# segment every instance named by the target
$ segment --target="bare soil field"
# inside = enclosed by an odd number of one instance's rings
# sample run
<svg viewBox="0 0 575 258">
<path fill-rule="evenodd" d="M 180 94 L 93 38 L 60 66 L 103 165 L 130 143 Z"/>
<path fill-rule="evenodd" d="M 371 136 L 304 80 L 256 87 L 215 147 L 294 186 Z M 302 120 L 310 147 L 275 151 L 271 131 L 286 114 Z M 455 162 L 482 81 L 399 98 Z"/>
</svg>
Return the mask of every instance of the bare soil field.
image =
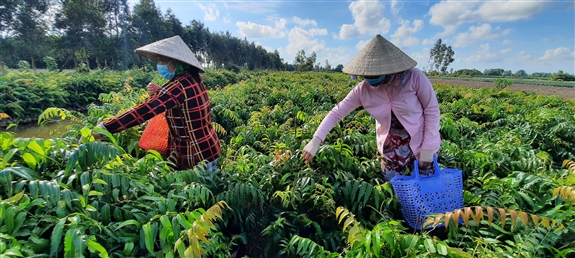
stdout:
<svg viewBox="0 0 575 258">
<path fill-rule="evenodd" d="M 509 90 L 513 92 L 516 91 L 534 92 L 538 94 L 545 95 L 553 95 L 561 97 L 567 99 L 575 99 L 575 88 L 566 87 L 548 86 L 536 85 L 518 84 L 514 84 L 509 87 Z M 475 88 L 485 88 L 494 87 L 494 84 L 491 82 L 481 82 L 467 81 L 451 80 L 433 79 L 429 79 L 433 83 L 442 83 L 454 85 L 470 87 Z"/>
</svg>

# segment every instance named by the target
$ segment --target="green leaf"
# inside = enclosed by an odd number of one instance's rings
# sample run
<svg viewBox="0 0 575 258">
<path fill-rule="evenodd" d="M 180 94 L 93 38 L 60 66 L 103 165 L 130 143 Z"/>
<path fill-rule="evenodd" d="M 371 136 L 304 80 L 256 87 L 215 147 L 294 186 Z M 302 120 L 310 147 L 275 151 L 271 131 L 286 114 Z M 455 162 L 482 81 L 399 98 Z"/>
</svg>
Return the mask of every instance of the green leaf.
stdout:
<svg viewBox="0 0 575 258">
<path fill-rule="evenodd" d="M 175 216 L 177 217 L 180 224 L 180 225 L 184 226 L 185 229 L 190 229 L 192 226 L 192 224 L 186 220 L 182 214 L 179 214 Z"/>
<path fill-rule="evenodd" d="M 84 257 L 83 252 L 84 248 L 84 244 L 82 238 L 80 234 L 80 229 L 78 228 L 72 228 L 67 231 L 65 238 L 64 247 L 64 257 L 67 258 L 82 258 Z"/>
<path fill-rule="evenodd" d="M 153 239 L 153 236 L 150 222 L 149 222 L 141 227 L 144 233 L 145 241 L 145 245 L 148 251 L 152 254 L 154 254 L 154 245 L 155 239 Z"/>
<path fill-rule="evenodd" d="M 98 179 L 94 179 L 93 182 L 95 185 L 96 183 L 99 184 L 108 185 L 104 180 L 100 179 L 96 178 Z"/>
<path fill-rule="evenodd" d="M 445 256 L 449 255 L 448 254 L 448 250 L 446 245 L 442 243 L 438 243 L 437 246 L 438 255 L 439 254 Z"/>
<path fill-rule="evenodd" d="M 10 161 L 13 156 L 18 150 L 19 149 L 16 148 L 12 149 L 5 154 L 2 161 L 2 167 L 3 167 L 7 166 L 9 161 Z"/>
<path fill-rule="evenodd" d="M 89 196 L 103 196 L 103 193 L 98 191 L 93 190 L 89 192 Z"/>
<path fill-rule="evenodd" d="M 9 257 L 13 256 L 18 257 L 24 257 L 24 255 L 16 248 L 11 248 L 2 253 L 4 254 L 1 256 L 0 257 Z"/>
<path fill-rule="evenodd" d="M 437 252 L 433 241 L 432 239 L 425 239 L 424 242 L 424 246 L 425 246 L 427 251 L 431 253 L 435 253 Z"/>
<path fill-rule="evenodd" d="M 140 223 L 136 220 L 131 219 L 133 220 L 128 220 L 121 223 L 115 230 L 117 230 L 125 226 L 132 225 L 136 226 L 136 228 L 140 229 Z"/>
<path fill-rule="evenodd" d="M 521 191 L 516 192 L 524 199 L 522 200 L 524 200 L 532 207 L 528 207 L 531 208 L 535 207 L 535 205 L 532 198 L 530 197 L 525 193 Z"/>
<path fill-rule="evenodd" d="M 163 229 L 162 230 L 160 236 L 160 238 L 164 240 L 165 241 L 169 242 L 169 240 L 171 240 L 170 234 L 171 235 L 173 236 L 173 233 L 172 226 L 167 216 L 163 215 L 165 216 L 160 217 L 160 221 Z"/>
<path fill-rule="evenodd" d="M 108 254 L 105 248 L 97 242 L 95 241 L 95 237 L 90 237 L 87 242 L 88 249 L 93 253 L 98 252 L 100 257 L 104 258 L 108 258 Z"/>
<path fill-rule="evenodd" d="M 28 166 L 29 167 L 33 169 L 36 169 L 37 164 L 37 160 L 36 159 L 32 154 L 28 153 L 24 153 L 22 156 L 22 158 Z"/>
<path fill-rule="evenodd" d="M 126 243 L 123 250 L 123 254 L 127 256 L 131 254 L 134 248 L 134 242 L 130 242 Z"/>
<path fill-rule="evenodd" d="M 32 150 L 38 154 L 43 157 L 45 156 L 45 152 L 43 148 L 42 148 L 34 139 L 29 142 L 27 147 Z"/>
<path fill-rule="evenodd" d="M 102 222 L 104 225 L 108 225 L 109 224 L 111 220 L 110 213 L 110 206 L 107 204 L 106 204 L 102 207 L 100 217 Z"/>
<path fill-rule="evenodd" d="M 63 228 L 66 221 L 66 218 L 61 218 L 56 225 L 53 230 L 52 233 L 50 240 L 51 242 L 50 246 L 51 246 L 50 252 L 50 256 L 55 257 L 57 256 L 62 238 L 63 232 Z"/>
<path fill-rule="evenodd" d="M 26 212 L 20 212 L 14 219 L 14 224 L 13 229 L 11 233 L 13 235 L 15 235 L 23 224 L 25 220 L 26 216 Z"/>
</svg>

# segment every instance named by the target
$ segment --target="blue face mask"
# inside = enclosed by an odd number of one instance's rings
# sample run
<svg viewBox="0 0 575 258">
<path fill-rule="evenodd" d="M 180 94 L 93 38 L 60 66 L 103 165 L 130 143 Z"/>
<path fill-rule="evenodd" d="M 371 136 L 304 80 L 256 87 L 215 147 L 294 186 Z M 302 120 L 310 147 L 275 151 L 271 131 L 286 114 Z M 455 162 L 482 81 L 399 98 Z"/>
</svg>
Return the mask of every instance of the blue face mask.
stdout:
<svg viewBox="0 0 575 258">
<path fill-rule="evenodd" d="M 172 79 L 175 75 L 175 74 L 171 72 L 170 73 L 167 65 L 159 65 L 158 63 L 157 68 L 157 69 L 160 75 L 164 78 L 168 80 Z"/>
<path fill-rule="evenodd" d="M 386 80 L 387 75 L 383 75 L 378 78 L 372 79 L 365 79 L 365 81 L 369 84 L 374 87 L 376 87 L 385 80 Z"/>
</svg>

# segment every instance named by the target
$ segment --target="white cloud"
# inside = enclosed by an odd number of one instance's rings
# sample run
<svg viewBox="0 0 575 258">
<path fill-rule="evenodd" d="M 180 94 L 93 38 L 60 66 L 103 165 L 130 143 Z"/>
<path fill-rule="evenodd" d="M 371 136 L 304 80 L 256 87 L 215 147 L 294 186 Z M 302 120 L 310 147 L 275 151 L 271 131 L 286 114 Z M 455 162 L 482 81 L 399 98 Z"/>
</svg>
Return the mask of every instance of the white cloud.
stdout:
<svg viewBox="0 0 575 258">
<path fill-rule="evenodd" d="M 308 25 L 317 26 L 317 22 L 314 20 L 306 19 L 302 19 L 298 17 L 293 17 L 293 22 L 301 26 L 306 26 Z"/>
<path fill-rule="evenodd" d="M 424 24 L 422 20 L 413 20 L 413 26 L 410 26 L 410 21 L 406 20 L 399 21 L 402 25 L 397 29 L 395 33 L 391 35 L 391 42 L 395 44 L 398 48 L 414 46 L 419 43 L 419 39 L 412 36 L 411 35 L 417 32 L 423 28 Z"/>
<path fill-rule="evenodd" d="M 417 62 L 417 63 L 416 67 L 422 70 L 424 70 L 428 68 L 426 67 L 428 64 L 430 54 L 430 48 L 426 48 L 428 47 L 424 48 L 420 51 L 418 52 L 414 52 L 408 55 L 413 59 Z"/>
<path fill-rule="evenodd" d="M 344 65 L 344 66 L 348 64 L 351 60 L 358 53 L 346 47 L 339 47 L 337 48 L 326 48 L 321 55 L 318 55 L 318 59 L 317 61 L 325 65 L 325 60 L 327 59 L 333 69 L 340 64 Z"/>
<path fill-rule="evenodd" d="M 236 26 L 239 28 L 239 32 L 241 36 L 249 39 L 268 38 L 273 38 L 284 37 L 287 35 L 283 31 L 287 22 L 285 19 L 281 19 L 275 22 L 275 27 L 254 23 L 250 21 L 246 22 L 240 21 L 236 22 Z"/>
<path fill-rule="evenodd" d="M 457 26 L 455 25 L 446 25 L 448 26 L 444 26 L 444 31 L 440 33 L 436 34 L 434 38 L 441 38 L 454 33 L 457 31 Z"/>
<path fill-rule="evenodd" d="M 548 1 L 517 1 L 507 0 L 509 1 L 485 2 L 475 11 L 484 21 L 494 22 L 509 21 L 516 21 L 522 19 L 526 19 L 530 18 L 535 14 L 542 10 L 542 7 L 547 4 Z"/>
<path fill-rule="evenodd" d="M 390 20 L 384 17 L 384 5 L 379 2 L 375 2 L 353 1 L 348 5 L 354 19 L 354 24 L 342 24 L 339 35 L 339 39 L 347 39 L 370 34 L 384 34 L 388 32 L 391 26 Z"/>
<path fill-rule="evenodd" d="M 501 26 L 500 28 L 499 26 L 495 28 L 495 31 L 499 32 L 500 31 L 502 32 L 498 33 L 503 36 L 508 35 L 511 31 L 511 29 L 506 29 L 502 31 L 501 30 Z"/>
<path fill-rule="evenodd" d="M 410 36 L 411 37 L 401 38 L 392 38 L 390 41 L 399 48 L 407 48 L 418 44 L 420 40 L 414 37 Z"/>
<path fill-rule="evenodd" d="M 466 60 L 469 63 L 483 63 L 500 62 L 504 59 L 503 58 L 497 54 L 493 53 L 490 52 L 490 47 L 489 43 L 485 43 L 484 45 L 483 43 L 475 54 L 469 56 Z"/>
<path fill-rule="evenodd" d="M 531 57 L 531 55 L 527 54 L 526 51 L 522 51 L 517 55 L 518 59 L 523 60 L 529 60 Z"/>
<path fill-rule="evenodd" d="M 423 45 L 429 45 L 434 44 L 435 41 L 431 39 L 424 39 L 422 42 Z"/>
<path fill-rule="evenodd" d="M 327 35 L 327 29 L 311 28 L 313 29 L 308 30 L 308 31 L 312 36 L 319 35 Z"/>
<path fill-rule="evenodd" d="M 569 48 L 563 47 L 557 47 L 559 48 L 546 50 L 543 56 L 537 59 L 540 61 L 552 61 L 556 62 L 563 61 L 569 61 L 569 59 L 572 63 L 575 57 L 575 52 L 570 50 Z"/>
<path fill-rule="evenodd" d="M 356 44 L 355 48 L 356 50 L 360 50 L 364 48 L 370 40 L 361 40 Z"/>
<path fill-rule="evenodd" d="M 207 21 L 214 21 L 219 17 L 220 13 L 218 8 L 216 4 L 212 3 L 208 3 L 205 5 L 204 5 L 200 3 L 196 3 L 200 9 L 204 12 L 204 19 Z"/>
<path fill-rule="evenodd" d="M 415 20 L 413 21 L 413 25 L 414 26 L 410 27 L 410 21 L 408 20 L 400 20 L 401 26 L 397 29 L 395 33 L 390 36 L 393 38 L 401 38 L 410 36 L 414 33 L 419 31 L 423 28 L 424 24 L 422 20 Z"/>
<path fill-rule="evenodd" d="M 512 49 L 511 48 L 508 48 L 500 50 L 501 55 L 502 54 L 506 54 L 512 51 Z"/>
<path fill-rule="evenodd" d="M 464 47 L 472 44 L 478 41 L 482 40 L 486 40 L 493 39 L 500 35 L 491 30 L 491 25 L 486 23 L 479 26 L 470 26 L 468 32 L 461 33 L 454 37 L 455 40 L 454 47 Z"/>
<path fill-rule="evenodd" d="M 434 25 L 447 26 L 456 26 L 465 23 L 505 22 L 515 21 L 523 19 L 529 19 L 535 14 L 541 11 L 543 6 L 549 1 L 522 1 L 512 0 L 490 1 L 468 1 L 444 0 L 433 5 L 430 9 L 428 13 L 431 17 L 429 22 Z"/>
<path fill-rule="evenodd" d="M 394 15 L 398 15 L 400 11 L 403 7 L 403 5 L 402 1 L 396 0 L 392 0 L 391 3 L 391 10 Z"/>
<path fill-rule="evenodd" d="M 510 40 L 505 40 L 501 43 L 506 46 L 510 46 L 514 45 L 514 42 Z"/>
<path fill-rule="evenodd" d="M 304 50 L 307 56 L 311 55 L 312 52 L 316 52 L 316 54 L 321 51 L 326 49 L 325 42 L 317 39 L 312 39 L 313 36 L 320 35 L 327 35 L 327 29 L 316 29 L 316 28 L 308 30 L 303 29 L 295 25 L 289 32 L 287 36 L 289 44 L 285 48 L 283 47 L 277 48 L 281 56 L 286 56 L 286 61 L 290 62 L 289 58 L 293 58 L 298 51 Z"/>
<path fill-rule="evenodd" d="M 492 22 L 513 21 L 530 18 L 535 14 L 542 10 L 542 7 L 547 4 L 547 1 L 518 1 L 512 0 L 476 2 L 474 1 L 465 1 L 448 0 L 435 4 L 430 8 L 429 13 L 432 16 L 430 20 L 430 24 L 445 26 L 455 24 L 482 22 Z"/>
<path fill-rule="evenodd" d="M 231 21 L 229 17 L 223 17 L 224 24 L 225 23 L 230 23 Z"/>
</svg>

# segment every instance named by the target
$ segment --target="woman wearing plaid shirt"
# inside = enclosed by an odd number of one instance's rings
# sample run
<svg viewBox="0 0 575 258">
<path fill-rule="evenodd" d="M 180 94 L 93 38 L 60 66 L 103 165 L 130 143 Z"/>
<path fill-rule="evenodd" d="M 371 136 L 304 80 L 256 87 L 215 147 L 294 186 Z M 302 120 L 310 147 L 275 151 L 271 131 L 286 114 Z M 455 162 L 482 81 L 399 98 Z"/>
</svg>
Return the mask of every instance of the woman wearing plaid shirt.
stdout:
<svg viewBox="0 0 575 258">
<path fill-rule="evenodd" d="M 116 133 L 134 126 L 139 125 L 159 114 L 166 112 L 165 116 L 169 127 L 168 147 L 169 153 L 168 160 L 174 163 L 178 170 L 191 169 L 203 161 L 208 161 L 207 165 L 203 170 L 207 172 L 212 172 L 216 170 L 217 159 L 220 155 L 221 149 L 218 137 L 212 126 L 210 102 L 207 91 L 198 73 L 205 72 L 189 48 L 179 36 L 170 37 L 139 48 L 134 51 L 138 54 L 151 59 L 157 62 L 158 72 L 169 81 L 162 86 L 150 82 L 147 88 L 151 96 L 145 101 L 117 116 L 98 125 L 112 133 Z M 95 138 L 101 138 L 101 135 L 94 133 Z"/>
</svg>

